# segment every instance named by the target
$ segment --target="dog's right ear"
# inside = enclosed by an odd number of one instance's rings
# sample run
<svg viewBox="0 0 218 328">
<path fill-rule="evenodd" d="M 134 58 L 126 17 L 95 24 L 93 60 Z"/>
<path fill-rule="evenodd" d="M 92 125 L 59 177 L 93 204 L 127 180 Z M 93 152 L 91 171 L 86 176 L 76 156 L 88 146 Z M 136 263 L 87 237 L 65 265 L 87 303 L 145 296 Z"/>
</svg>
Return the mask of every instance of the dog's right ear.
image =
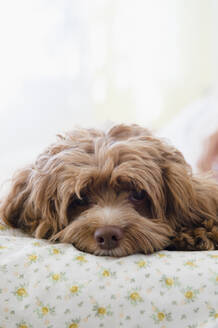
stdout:
<svg viewBox="0 0 218 328">
<path fill-rule="evenodd" d="M 0 204 L 0 216 L 4 221 L 7 224 L 15 228 L 19 228 L 28 233 L 33 235 L 37 238 L 49 238 L 56 233 L 59 227 L 58 224 L 58 202 L 55 196 L 56 186 L 53 180 L 51 179 L 49 174 L 43 174 L 32 165 L 18 171 L 14 176 L 9 192 Z M 54 180 L 56 179 L 56 175 L 54 173 Z"/>
<path fill-rule="evenodd" d="M 20 228 L 25 231 L 29 232 L 33 231 L 36 224 L 36 220 L 34 211 L 33 206 L 28 205 L 27 204 L 31 190 L 29 181 L 32 168 L 27 166 L 26 168 L 18 171 L 17 172 L 12 179 L 12 184 L 9 192 L 4 199 L 0 202 L 0 215 L 4 222 L 9 225 L 15 228 Z"/>
</svg>

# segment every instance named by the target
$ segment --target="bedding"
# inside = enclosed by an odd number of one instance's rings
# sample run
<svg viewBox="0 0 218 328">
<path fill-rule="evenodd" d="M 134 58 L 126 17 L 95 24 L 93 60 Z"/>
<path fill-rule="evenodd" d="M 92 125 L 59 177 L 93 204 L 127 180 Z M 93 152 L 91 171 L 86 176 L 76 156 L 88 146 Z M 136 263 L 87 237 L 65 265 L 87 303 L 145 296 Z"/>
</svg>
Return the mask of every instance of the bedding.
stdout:
<svg viewBox="0 0 218 328">
<path fill-rule="evenodd" d="M 4 225 L 1 220 L 0 225 L 0 328 L 97 328 L 116 328 L 120 327 L 135 328 L 218 328 L 218 251 L 192 252 L 173 252 L 163 251 L 150 255 L 137 254 L 123 258 L 97 257 L 93 255 L 84 253 L 67 244 L 53 244 L 47 241 L 31 238 L 17 230 L 11 229 Z"/>
</svg>

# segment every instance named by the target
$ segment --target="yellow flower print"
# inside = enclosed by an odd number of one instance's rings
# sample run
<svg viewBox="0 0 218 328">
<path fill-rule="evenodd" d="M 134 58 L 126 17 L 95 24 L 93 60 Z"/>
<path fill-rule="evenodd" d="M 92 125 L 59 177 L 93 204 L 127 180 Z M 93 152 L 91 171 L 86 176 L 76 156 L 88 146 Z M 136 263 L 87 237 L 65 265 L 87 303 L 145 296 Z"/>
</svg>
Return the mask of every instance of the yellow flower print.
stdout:
<svg viewBox="0 0 218 328">
<path fill-rule="evenodd" d="M 218 282 L 218 274 L 216 277 L 216 282 Z"/>
<path fill-rule="evenodd" d="M 180 284 L 178 277 L 174 276 L 175 277 L 165 276 L 167 275 L 162 275 L 161 279 L 160 280 L 161 283 L 163 288 L 165 288 L 169 290 L 170 289 L 173 287 L 177 287 L 181 285 Z"/>
<path fill-rule="evenodd" d="M 130 298 L 135 301 L 140 300 L 140 295 L 136 292 L 130 294 Z"/>
<path fill-rule="evenodd" d="M 78 262 L 83 263 L 87 262 L 86 258 L 82 255 L 80 255 L 76 257 L 76 259 Z"/>
<path fill-rule="evenodd" d="M 217 319 L 218 319 L 218 313 L 215 313 L 214 318 Z"/>
<path fill-rule="evenodd" d="M 191 287 L 187 287 L 187 288 L 182 290 L 183 294 L 185 298 L 185 303 L 189 303 L 195 301 L 196 298 L 200 291 L 200 289 L 194 289 Z"/>
<path fill-rule="evenodd" d="M 70 289 L 71 293 L 77 293 L 79 289 L 79 287 L 75 285 L 76 286 L 72 286 Z"/>
<path fill-rule="evenodd" d="M 111 316 L 113 314 L 110 310 L 111 306 L 109 304 L 107 307 L 99 305 L 100 304 L 95 304 L 93 308 L 93 312 L 94 310 L 96 314 L 94 315 L 100 318 L 101 319 L 105 318 L 107 316 Z"/>
<path fill-rule="evenodd" d="M 152 311 L 156 312 L 152 314 L 151 317 L 154 321 L 156 325 L 157 324 L 163 321 L 163 320 L 166 321 L 172 321 L 172 316 L 171 312 L 167 313 L 164 309 L 157 308 L 153 302 L 151 302 L 152 306 Z"/>
<path fill-rule="evenodd" d="M 31 324 L 27 324 L 26 321 L 23 320 L 21 321 L 17 324 L 16 325 L 17 328 L 33 328 Z"/>
<path fill-rule="evenodd" d="M 69 328 L 78 328 L 78 324 L 74 323 L 72 324 L 71 325 L 70 323 Z"/>
<path fill-rule="evenodd" d="M 39 318 L 42 318 L 49 315 L 50 317 L 50 315 L 54 315 L 55 313 L 55 307 L 50 307 L 49 304 L 45 304 L 42 302 L 37 298 L 37 304 L 38 306 L 36 310 L 33 311 L 36 312 Z"/>
<path fill-rule="evenodd" d="M 166 315 L 162 312 L 158 312 L 157 316 L 159 321 L 160 321 L 164 320 L 165 316 Z"/>
<path fill-rule="evenodd" d="M 54 256 L 63 255 L 64 254 L 64 250 L 62 249 L 60 249 L 56 247 L 51 247 L 48 249 L 49 255 Z"/>
<path fill-rule="evenodd" d="M 69 287 L 70 294 L 68 295 L 71 297 L 78 296 L 81 292 L 84 286 L 83 284 L 79 284 L 75 283 L 76 284 L 71 285 L 71 287 Z"/>
<path fill-rule="evenodd" d="M 145 267 L 147 263 L 145 262 L 147 261 L 141 260 L 137 263 L 140 268 Z"/>
<path fill-rule="evenodd" d="M 197 266 L 196 261 L 194 260 L 189 260 L 185 262 L 184 265 L 189 268 L 191 269 L 195 269 Z"/>
<path fill-rule="evenodd" d="M 0 251 L 2 249 L 6 249 L 7 247 L 0 245 Z"/>
<path fill-rule="evenodd" d="M 41 255 L 38 255 L 34 253 L 30 253 L 32 254 L 27 254 L 27 263 L 26 261 L 25 266 L 28 266 L 33 264 L 37 262 L 41 262 L 42 260 L 42 259 Z"/>
<path fill-rule="evenodd" d="M 130 292 L 128 297 L 127 297 L 129 300 L 133 305 L 137 305 L 139 302 L 143 302 L 143 300 L 138 291 L 136 290 L 132 290 L 134 291 Z"/>
<path fill-rule="evenodd" d="M 110 272 L 108 270 L 104 270 L 102 274 L 104 277 L 109 277 L 110 276 Z"/>
<path fill-rule="evenodd" d="M 188 299 L 192 299 L 194 295 L 192 291 L 188 291 L 185 293 L 185 297 Z"/>
<path fill-rule="evenodd" d="M 53 274 L 52 277 L 52 279 L 56 281 L 60 280 L 60 274 Z"/>
<path fill-rule="evenodd" d="M 48 307 L 45 306 L 41 308 L 41 311 L 43 315 L 47 315 L 49 312 L 49 311 Z"/>
<path fill-rule="evenodd" d="M 166 255 L 162 253 L 158 253 L 158 256 L 161 258 L 166 257 Z"/>
<path fill-rule="evenodd" d="M 35 262 L 37 260 L 37 256 L 38 255 L 32 254 L 28 256 L 28 258 L 31 262 Z"/>
<path fill-rule="evenodd" d="M 135 263 L 139 269 L 144 269 L 150 267 L 150 263 L 151 264 L 149 260 L 147 261 L 143 259 L 139 259 L 139 260 L 135 262 Z"/>
<path fill-rule="evenodd" d="M 171 286 L 174 284 L 174 280 L 171 278 L 166 278 L 165 281 L 166 285 Z"/>
<path fill-rule="evenodd" d="M 65 322 L 66 328 L 79 328 L 79 326 L 80 318 L 72 320 L 69 322 Z"/>
<path fill-rule="evenodd" d="M 107 314 L 106 313 L 106 308 L 102 307 L 99 307 L 98 310 L 98 314 L 103 315 Z"/>
<path fill-rule="evenodd" d="M 116 276 L 116 272 L 111 272 L 111 270 L 107 268 L 101 268 L 100 272 L 98 274 L 100 279 L 104 279 L 106 280 L 108 278 L 115 278 Z"/>
<path fill-rule="evenodd" d="M 59 283 L 57 282 L 62 281 L 66 280 L 65 273 L 65 272 L 56 273 L 52 272 L 50 273 L 49 273 L 48 277 L 50 278 L 53 283 Z"/>
<path fill-rule="evenodd" d="M 211 258 L 213 258 L 217 259 L 218 258 L 218 254 L 216 255 L 210 255 Z"/>
<path fill-rule="evenodd" d="M 24 289 L 26 288 L 20 288 L 18 289 L 17 289 L 16 293 L 17 295 L 23 297 L 21 296 L 26 296 L 27 294 L 26 290 Z"/>
<path fill-rule="evenodd" d="M 19 288 L 17 287 L 13 293 L 19 301 L 22 301 L 24 297 L 27 297 L 28 295 L 27 291 L 25 287 L 26 286 L 20 286 Z"/>
<path fill-rule="evenodd" d="M 40 244 L 39 242 L 34 242 L 33 245 L 37 247 L 41 245 Z"/>
</svg>

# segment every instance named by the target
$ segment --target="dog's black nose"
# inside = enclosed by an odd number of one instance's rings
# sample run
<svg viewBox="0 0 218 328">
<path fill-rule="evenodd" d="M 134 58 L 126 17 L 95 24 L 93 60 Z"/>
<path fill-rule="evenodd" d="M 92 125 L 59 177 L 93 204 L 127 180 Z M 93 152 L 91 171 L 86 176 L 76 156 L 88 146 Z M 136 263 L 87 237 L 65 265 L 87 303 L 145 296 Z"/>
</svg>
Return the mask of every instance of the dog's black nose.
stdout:
<svg viewBox="0 0 218 328">
<path fill-rule="evenodd" d="M 97 229 L 94 234 L 94 237 L 98 245 L 101 249 L 106 249 L 108 250 L 116 248 L 119 244 L 119 243 L 123 236 L 123 230 L 120 228 L 116 226 L 109 226 L 109 225 Z"/>
</svg>

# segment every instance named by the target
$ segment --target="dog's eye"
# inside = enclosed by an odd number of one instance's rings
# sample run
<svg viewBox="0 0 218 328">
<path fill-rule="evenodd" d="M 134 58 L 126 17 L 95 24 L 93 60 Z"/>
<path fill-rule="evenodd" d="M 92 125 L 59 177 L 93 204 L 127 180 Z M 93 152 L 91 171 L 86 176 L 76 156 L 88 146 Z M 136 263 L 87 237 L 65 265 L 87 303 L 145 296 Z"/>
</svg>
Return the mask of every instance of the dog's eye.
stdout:
<svg viewBox="0 0 218 328">
<path fill-rule="evenodd" d="M 135 190 L 133 190 L 130 195 L 130 200 L 134 202 L 136 202 L 141 201 L 145 199 L 146 194 L 144 190 L 139 191 Z"/>
<path fill-rule="evenodd" d="M 71 204 L 74 206 L 87 206 L 89 204 L 89 200 L 87 196 L 85 195 L 83 195 L 82 194 L 81 199 L 77 197 L 73 199 Z"/>
</svg>

